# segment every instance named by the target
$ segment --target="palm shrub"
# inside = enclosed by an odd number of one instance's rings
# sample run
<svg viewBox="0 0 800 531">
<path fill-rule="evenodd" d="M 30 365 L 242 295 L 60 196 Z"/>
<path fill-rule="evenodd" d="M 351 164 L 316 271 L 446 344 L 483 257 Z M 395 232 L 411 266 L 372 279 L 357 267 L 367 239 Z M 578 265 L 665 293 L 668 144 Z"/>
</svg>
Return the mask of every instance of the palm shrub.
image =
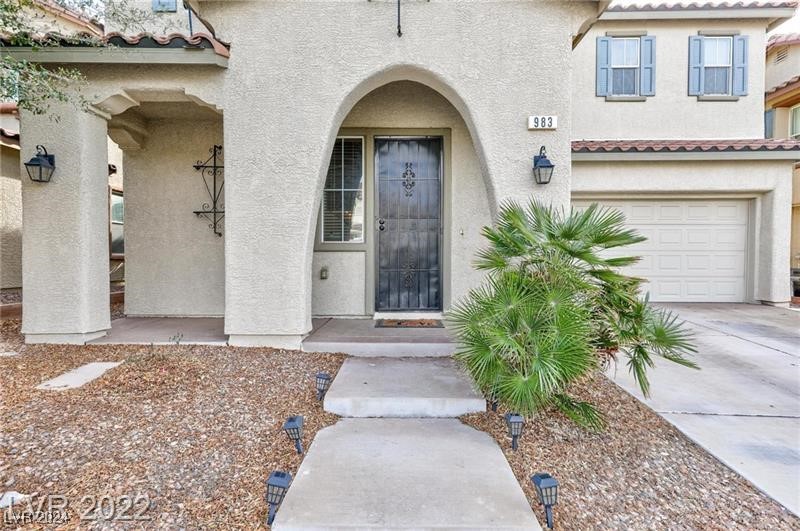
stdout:
<svg viewBox="0 0 800 531">
<path fill-rule="evenodd" d="M 489 272 L 483 284 L 454 306 L 448 317 L 460 344 L 455 357 L 465 365 L 483 392 L 508 408 L 528 416 L 553 406 L 582 426 L 599 430 L 605 425 L 602 416 L 592 404 L 575 398 L 571 392 L 572 386 L 622 355 L 645 396 L 650 393 L 647 372 L 656 356 L 693 368 L 698 367 L 687 357 L 694 352 L 690 336 L 672 312 L 655 308 L 638 294 L 643 280 L 623 274 L 619 268 L 636 263 L 638 257 L 621 255 L 619 249 L 646 240 L 642 235 L 624 227 L 624 216 L 618 211 L 592 205 L 583 211 L 566 212 L 532 201 L 526 208 L 512 201 L 502 205 L 496 225 L 482 230 L 490 245 L 478 254 L 476 268 Z"/>
</svg>

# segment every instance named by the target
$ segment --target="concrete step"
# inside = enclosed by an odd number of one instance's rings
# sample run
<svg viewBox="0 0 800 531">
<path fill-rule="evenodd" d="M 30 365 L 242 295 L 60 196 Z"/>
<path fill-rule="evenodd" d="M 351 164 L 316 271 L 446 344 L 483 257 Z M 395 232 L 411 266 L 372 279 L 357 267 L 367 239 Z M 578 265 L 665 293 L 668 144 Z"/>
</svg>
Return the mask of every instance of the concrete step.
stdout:
<svg viewBox="0 0 800 531">
<path fill-rule="evenodd" d="M 307 352 L 339 352 L 361 357 L 416 357 L 451 356 L 456 349 L 448 331 L 444 328 L 378 328 L 373 319 L 315 319 L 313 332 L 303 341 L 302 349 Z"/>
<path fill-rule="evenodd" d="M 371 529 L 393 530 L 400 529 L 541 530 L 539 525 L 501 450 L 489 435 L 462 424 L 457 419 L 343 419 L 336 424 L 319 431 L 301 465 L 277 514 L 273 529 L 277 531 Z"/>
<path fill-rule="evenodd" d="M 363 358 L 353 357 L 345 360 L 325 397 L 324 410 L 346 417 L 454 417 L 473 412 L 485 411 L 485 399 L 476 392 L 468 375 L 461 371 L 451 358 Z"/>
</svg>

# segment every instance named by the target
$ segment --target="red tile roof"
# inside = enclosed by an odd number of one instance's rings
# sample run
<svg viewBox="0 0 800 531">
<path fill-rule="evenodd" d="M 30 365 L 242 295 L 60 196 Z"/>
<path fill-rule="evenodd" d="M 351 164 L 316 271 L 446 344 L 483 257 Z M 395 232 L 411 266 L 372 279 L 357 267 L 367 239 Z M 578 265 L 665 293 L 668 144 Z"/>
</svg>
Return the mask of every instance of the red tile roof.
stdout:
<svg viewBox="0 0 800 531">
<path fill-rule="evenodd" d="M 0 114 L 17 114 L 18 110 L 17 104 L 13 102 L 0 102 Z"/>
<path fill-rule="evenodd" d="M 772 95 L 781 90 L 794 85 L 800 83 L 800 74 L 778 85 L 767 90 L 765 94 L 768 96 Z"/>
<path fill-rule="evenodd" d="M 0 128 L 0 144 L 8 146 L 18 148 L 19 146 L 20 137 L 19 132 Z"/>
<path fill-rule="evenodd" d="M 201 48 L 212 48 L 219 55 L 225 57 L 230 57 L 229 45 L 223 43 L 206 33 L 195 33 L 191 35 L 187 35 L 179 33 L 174 33 L 164 36 L 158 36 L 147 33 L 141 33 L 137 35 L 127 35 L 117 32 L 112 32 L 105 35 L 103 40 L 110 44 L 122 47 L 163 48 L 161 47 L 178 48 L 194 47 Z"/>
<path fill-rule="evenodd" d="M 796 8 L 798 5 L 798 0 L 738 0 L 715 3 L 706 1 L 676 1 L 672 2 L 658 1 L 643 1 L 636 4 L 620 5 L 613 5 L 605 10 L 608 12 L 664 11 L 695 10 L 730 9 L 786 8 Z"/>
<path fill-rule="evenodd" d="M 741 152 L 764 151 L 800 151 L 800 141 L 777 139 L 718 140 L 711 139 L 707 140 L 578 140 L 572 142 L 572 153 L 679 153 L 702 152 Z"/>
<path fill-rule="evenodd" d="M 768 52 L 777 47 L 786 46 L 797 44 L 800 44 L 800 33 L 792 33 L 788 34 L 774 35 L 768 40 L 766 50 Z"/>
<path fill-rule="evenodd" d="M 218 40 L 206 33 L 197 33 L 190 35 L 174 33 L 164 36 L 159 36 L 147 33 L 142 33 L 135 35 L 127 35 L 117 32 L 108 33 L 99 40 L 95 37 L 87 34 L 68 36 L 52 32 L 34 36 L 33 41 L 42 43 L 42 45 L 68 47 L 86 47 L 97 46 L 105 43 L 122 48 L 202 48 L 213 49 L 216 54 L 226 58 L 230 57 L 229 45 Z M 21 45 L 10 40 L 0 35 L 0 44 L 10 48 Z"/>
</svg>

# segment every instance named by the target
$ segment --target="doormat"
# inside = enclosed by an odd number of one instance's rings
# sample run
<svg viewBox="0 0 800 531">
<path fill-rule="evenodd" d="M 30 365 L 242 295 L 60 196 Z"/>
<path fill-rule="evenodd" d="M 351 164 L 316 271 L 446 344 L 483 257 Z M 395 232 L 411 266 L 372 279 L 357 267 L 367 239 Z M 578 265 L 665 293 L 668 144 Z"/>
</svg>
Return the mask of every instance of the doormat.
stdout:
<svg viewBox="0 0 800 531">
<path fill-rule="evenodd" d="M 376 328 L 444 328 L 442 321 L 437 319 L 380 319 L 376 321 Z"/>
</svg>

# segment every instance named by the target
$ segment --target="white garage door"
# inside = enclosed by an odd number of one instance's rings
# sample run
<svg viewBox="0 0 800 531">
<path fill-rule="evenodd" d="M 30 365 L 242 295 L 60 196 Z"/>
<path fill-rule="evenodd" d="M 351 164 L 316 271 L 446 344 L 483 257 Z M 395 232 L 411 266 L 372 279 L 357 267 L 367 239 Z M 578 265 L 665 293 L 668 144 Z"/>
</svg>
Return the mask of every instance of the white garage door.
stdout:
<svg viewBox="0 0 800 531">
<path fill-rule="evenodd" d="M 633 246 L 621 254 L 634 254 L 642 257 L 640 262 L 627 269 L 627 273 L 647 279 L 645 287 L 650 293 L 651 300 L 664 302 L 741 302 L 745 300 L 745 272 L 747 237 L 748 202 L 743 200 L 612 200 L 597 200 L 602 205 L 619 209 L 625 214 L 628 225 L 647 237 L 647 241 Z M 592 201 L 580 200 L 573 203 L 577 208 L 586 207 Z"/>
</svg>

